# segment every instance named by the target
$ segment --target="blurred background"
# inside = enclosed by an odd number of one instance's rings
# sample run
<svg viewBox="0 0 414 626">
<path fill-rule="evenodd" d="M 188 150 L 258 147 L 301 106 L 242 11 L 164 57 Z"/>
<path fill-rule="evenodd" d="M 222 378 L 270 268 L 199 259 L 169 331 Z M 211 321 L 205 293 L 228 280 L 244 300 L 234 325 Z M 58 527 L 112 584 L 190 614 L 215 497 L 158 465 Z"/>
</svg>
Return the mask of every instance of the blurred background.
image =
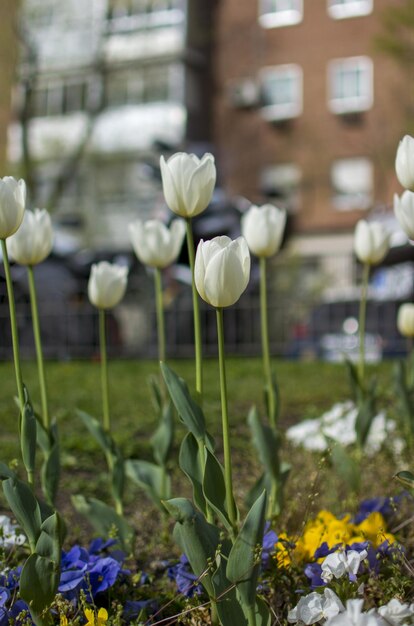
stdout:
<svg viewBox="0 0 414 626">
<path fill-rule="evenodd" d="M 215 154 L 219 180 L 212 205 L 194 221 L 195 241 L 223 234 L 235 237 L 240 234 L 240 217 L 250 204 L 271 202 L 288 210 L 288 222 L 282 252 L 272 261 L 269 273 L 270 305 L 269 322 L 273 354 L 295 358 L 340 359 L 343 352 L 356 355 L 360 268 L 353 254 L 353 230 L 358 219 L 382 219 L 392 234 L 392 251 L 371 276 L 367 325 L 367 358 L 373 360 L 404 353 L 404 343 L 396 331 L 395 314 L 400 303 L 414 298 L 414 250 L 392 216 L 393 192 L 402 193 L 393 171 L 397 144 L 404 134 L 414 134 L 414 0 L 118 0 L 0 0 L 0 175 L 23 177 L 28 185 L 29 208 L 46 207 L 53 216 L 56 235 L 53 255 L 36 269 L 45 352 L 55 358 L 94 357 L 98 352 L 97 318 L 85 295 L 91 263 L 107 258 L 130 267 L 127 298 L 108 316 L 110 349 L 117 356 L 156 356 L 156 337 L 152 277 L 133 255 L 126 226 L 135 218 L 172 220 L 162 194 L 158 158 L 180 151 Z M 168 355 L 192 355 L 192 322 L 190 276 L 184 248 L 178 264 L 165 272 Z M 253 262 L 251 285 L 238 304 L 225 312 L 228 352 L 253 355 L 260 352 L 258 269 Z M 14 265 L 22 352 L 34 354 L 25 269 Z M 12 354 L 4 277 L 0 270 L 0 358 Z M 205 353 L 215 353 L 215 313 L 202 306 Z"/>
</svg>

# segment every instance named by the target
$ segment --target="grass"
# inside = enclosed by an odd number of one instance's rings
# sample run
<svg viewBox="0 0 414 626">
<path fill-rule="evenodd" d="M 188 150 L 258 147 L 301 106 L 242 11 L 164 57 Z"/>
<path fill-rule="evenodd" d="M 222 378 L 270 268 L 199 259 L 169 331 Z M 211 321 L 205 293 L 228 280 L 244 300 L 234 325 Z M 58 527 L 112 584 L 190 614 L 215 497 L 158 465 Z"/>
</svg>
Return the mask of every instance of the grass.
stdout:
<svg viewBox="0 0 414 626">
<path fill-rule="evenodd" d="M 73 534 L 81 533 L 84 524 L 74 514 L 70 504 L 70 495 L 80 492 L 106 499 L 108 490 L 104 459 L 102 453 L 85 429 L 76 414 L 77 407 L 99 418 L 101 414 L 100 369 L 98 362 L 48 362 L 46 366 L 51 413 L 58 418 L 62 448 L 63 480 L 58 505 L 73 522 Z M 111 361 L 109 367 L 111 416 L 114 435 L 126 458 L 151 458 L 150 437 L 156 426 L 148 378 L 159 374 L 156 361 Z M 314 362 L 274 361 L 281 393 L 281 409 L 280 422 L 282 429 L 306 417 L 316 417 L 336 402 L 348 399 L 350 394 L 346 372 L 342 365 Z M 250 407 L 255 402 L 263 416 L 262 369 L 261 360 L 252 358 L 230 358 L 227 364 L 228 388 L 236 496 L 241 502 L 247 489 L 259 475 L 260 469 L 251 447 L 246 419 Z M 350 493 L 319 456 L 290 448 L 285 445 L 283 455 L 293 466 L 287 489 L 287 508 L 280 524 L 299 526 L 309 511 L 320 506 L 336 506 L 342 513 Z M 11 363 L 0 363 L 0 408 L 2 419 L 0 443 L 0 460 L 9 463 L 19 458 L 17 411 L 13 398 L 15 391 L 14 373 Z M 217 361 L 206 360 L 204 376 L 205 389 L 204 410 L 210 431 L 217 439 L 219 456 L 221 452 L 220 404 Z M 395 471 L 394 461 L 388 454 L 379 459 L 364 462 L 364 497 L 392 492 L 392 476 Z M 135 487 L 127 490 L 127 512 L 142 530 L 142 548 L 151 549 L 151 535 L 154 529 L 154 508 Z M 384 363 L 369 369 L 379 379 L 382 404 L 392 408 L 391 379 L 391 363 Z M 23 375 L 35 406 L 39 406 L 39 393 L 35 363 L 23 362 Z M 169 363 L 189 384 L 190 390 L 194 389 L 194 363 L 188 359 Z M 176 468 L 173 472 L 173 495 L 190 495 L 188 484 Z M 180 426 L 177 430 L 175 457 L 184 431 Z"/>
</svg>

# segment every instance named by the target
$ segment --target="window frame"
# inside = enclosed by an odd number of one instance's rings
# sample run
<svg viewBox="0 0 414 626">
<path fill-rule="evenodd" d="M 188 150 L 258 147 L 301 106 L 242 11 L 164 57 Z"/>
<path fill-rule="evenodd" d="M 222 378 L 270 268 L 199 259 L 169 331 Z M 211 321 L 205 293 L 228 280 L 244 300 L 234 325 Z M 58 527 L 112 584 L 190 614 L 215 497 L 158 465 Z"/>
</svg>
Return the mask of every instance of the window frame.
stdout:
<svg viewBox="0 0 414 626">
<path fill-rule="evenodd" d="M 364 112 L 372 108 L 374 101 L 374 65 L 372 59 L 367 56 L 355 56 L 342 58 L 333 59 L 329 62 L 327 74 L 328 106 L 330 111 L 335 114 L 340 115 Z M 367 93 L 356 95 L 350 95 L 343 97 L 337 97 L 334 92 L 335 84 L 338 68 L 352 67 L 354 66 L 356 70 L 358 65 L 360 71 L 362 67 L 366 73 Z"/>
<path fill-rule="evenodd" d="M 282 27 L 294 25 L 301 23 L 303 19 L 303 0 L 296 0 L 297 5 L 297 9 L 287 9 L 268 11 L 265 10 L 265 6 L 266 0 L 260 0 L 259 5 L 259 23 L 264 28 L 269 28 Z"/>
<path fill-rule="evenodd" d="M 344 212 L 358 210 L 368 210 L 372 207 L 375 181 L 375 168 L 372 159 L 367 156 L 357 155 L 347 157 L 341 157 L 333 159 L 330 166 L 330 180 L 332 192 L 331 199 L 331 204 L 335 211 Z M 370 186 L 369 190 L 363 190 L 356 192 L 349 193 L 342 191 L 334 186 L 334 168 L 346 165 L 354 164 L 357 168 L 357 163 L 366 168 L 370 178 Z"/>
<path fill-rule="evenodd" d="M 333 19 L 338 20 L 364 16 L 371 14 L 373 11 L 373 0 L 352 0 L 346 4 L 335 4 L 335 0 L 327 0 L 327 11 L 329 16 Z"/>
<path fill-rule="evenodd" d="M 297 84 L 296 90 L 297 94 L 296 102 L 287 103 L 261 104 L 261 116 L 268 121 L 282 121 L 297 118 L 303 113 L 303 70 L 300 65 L 291 63 L 273 66 L 265 67 L 260 71 L 260 84 L 261 90 L 263 93 L 265 78 L 279 73 L 282 78 L 282 75 L 291 71 L 296 72 Z"/>
</svg>

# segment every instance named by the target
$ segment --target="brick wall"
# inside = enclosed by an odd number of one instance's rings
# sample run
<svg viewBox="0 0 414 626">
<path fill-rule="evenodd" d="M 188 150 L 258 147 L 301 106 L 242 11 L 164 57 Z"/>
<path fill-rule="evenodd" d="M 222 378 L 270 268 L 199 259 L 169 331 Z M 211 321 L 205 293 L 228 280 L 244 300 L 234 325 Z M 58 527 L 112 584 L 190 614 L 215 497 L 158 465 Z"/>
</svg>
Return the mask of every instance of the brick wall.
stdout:
<svg viewBox="0 0 414 626">
<path fill-rule="evenodd" d="M 382 10 L 402 0 L 374 0 L 374 11 L 370 15 L 340 20 L 333 20 L 327 13 L 327 0 L 304 0 L 304 19 L 297 25 L 265 29 L 258 23 L 258 1 L 221 0 L 217 6 L 215 53 L 216 74 L 215 119 L 214 133 L 222 182 L 231 193 L 241 194 L 256 202 L 265 201 L 260 189 L 260 171 L 270 164 L 297 163 L 302 171 L 299 207 L 293 223 L 297 232 L 326 232 L 351 229 L 363 212 L 354 210 L 340 211 L 333 207 L 330 170 L 333 160 L 351 157 L 369 157 L 374 164 L 375 180 L 373 207 L 391 202 L 393 191 L 400 190 L 394 175 L 393 166 L 397 142 L 404 133 L 404 113 L 407 100 L 412 95 L 405 85 L 404 77 L 395 63 L 375 50 L 374 37 L 381 29 Z M 239 109 L 230 104 L 229 88 L 233 81 L 247 77 L 257 78 L 261 68 L 289 63 L 299 64 L 303 71 L 303 114 L 285 124 L 276 124 L 264 120 L 258 107 Z M 374 103 L 372 108 L 351 118 L 336 115 L 329 111 L 327 101 L 327 65 L 331 59 L 362 55 L 370 56 L 374 62 Z"/>
<path fill-rule="evenodd" d="M 0 177 L 7 174 L 6 167 L 7 128 L 11 118 L 11 88 L 14 81 L 16 62 L 16 17 L 18 5 L 18 0 L 1 0 L 0 5 L 0 23 L 1 27 L 0 48 Z"/>
</svg>

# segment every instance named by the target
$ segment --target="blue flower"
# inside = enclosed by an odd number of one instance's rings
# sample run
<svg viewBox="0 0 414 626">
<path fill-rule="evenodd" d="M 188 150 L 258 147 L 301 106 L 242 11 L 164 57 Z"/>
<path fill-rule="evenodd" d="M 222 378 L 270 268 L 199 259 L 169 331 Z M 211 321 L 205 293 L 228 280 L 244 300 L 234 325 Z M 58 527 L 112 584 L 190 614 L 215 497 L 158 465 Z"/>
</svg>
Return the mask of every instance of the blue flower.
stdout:
<svg viewBox="0 0 414 626">
<path fill-rule="evenodd" d="M 262 567 L 265 568 L 267 567 L 270 557 L 271 553 L 275 552 L 275 545 L 278 540 L 278 536 L 273 530 L 269 530 L 270 524 L 269 522 L 266 522 L 263 539 L 262 546 Z"/>
<path fill-rule="evenodd" d="M 152 600 L 145 600 L 141 601 L 126 601 L 123 612 L 123 618 L 129 621 L 133 620 L 138 618 L 142 610 L 145 610 L 147 615 L 153 614 L 158 610 L 158 606 L 156 601 Z"/>
<path fill-rule="evenodd" d="M 180 558 L 180 562 L 177 564 L 168 568 L 168 575 L 171 580 L 175 580 L 178 591 L 187 597 L 192 598 L 195 594 L 200 595 L 203 591 L 202 586 L 196 583 L 197 578 L 191 570 L 188 559 L 184 553 Z"/>
<path fill-rule="evenodd" d="M 321 576 L 322 570 L 320 563 L 311 563 L 306 566 L 304 572 L 307 577 L 310 581 L 310 585 L 312 589 L 317 587 L 324 586 L 326 583 L 322 580 Z"/>
<path fill-rule="evenodd" d="M 387 497 L 379 497 L 367 499 L 361 502 L 360 506 L 357 513 L 354 518 L 353 523 L 359 524 L 365 520 L 371 513 L 376 512 L 381 513 L 384 517 L 388 517 L 392 514 L 393 510 L 391 503 L 391 499 Z"/>
</svg>

